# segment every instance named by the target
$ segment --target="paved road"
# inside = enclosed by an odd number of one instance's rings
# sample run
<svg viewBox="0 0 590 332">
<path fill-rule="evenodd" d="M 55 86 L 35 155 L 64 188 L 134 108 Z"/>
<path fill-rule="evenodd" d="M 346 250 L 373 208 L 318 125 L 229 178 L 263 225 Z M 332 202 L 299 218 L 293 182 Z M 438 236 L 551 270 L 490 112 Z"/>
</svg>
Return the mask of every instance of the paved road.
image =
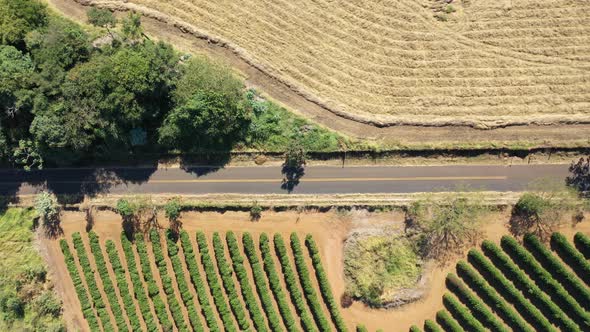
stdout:
<svg viewBox="0 0 590 332">
<path fill-rule="evenodd" d="M 285 193 L 289 191 L 282 186 L 281 167 L 231 167 L 225 168 L 197 167 L 185 169 L 173 168 L 164 169 L 130 168 L 93 169 L 89 168 L 51 169 L 30 172 L 11 170 L 0 170 L 0 194 L 33 194 L 42 188 L 47 187 L 57 193 L 74 193 L 82 191 L 88 193 L 165 193 L 188 194 L 225 193 L 258 194 Z M 562 181 L 568 174 L 567 165 L 521 165 L 517 166 L 431 166 L 409 167 L 307 167 L 298 184 L 293 186 L 292 193 L 301 194 L 364 193 L 406 193 L 436 191 L 455 188 L 459 186 L 497 191 L 517 191 L 526 189 L 530 182 L 540 178 L 550 178 Z"/>
</svg>

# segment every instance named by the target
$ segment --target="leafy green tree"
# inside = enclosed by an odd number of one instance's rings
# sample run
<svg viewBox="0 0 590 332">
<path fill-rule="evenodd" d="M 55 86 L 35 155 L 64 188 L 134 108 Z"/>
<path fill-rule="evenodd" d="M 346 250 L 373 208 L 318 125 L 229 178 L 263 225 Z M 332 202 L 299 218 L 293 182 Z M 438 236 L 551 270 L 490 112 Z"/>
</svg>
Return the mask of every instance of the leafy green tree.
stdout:
<svg viewBox="0 0 590 332">
<path fill-rule="evenodd" d="M 123 20 L 122 25 L 122 31 L 124 36 L 127 41 L 136 42 L 143 37 L 143 29 L 141 25 L 141 15 L 138 13 L 130 12 L 128 16 Z"/>
<path fill-rule="evenodd" d="M 23 41 L 27 33 L 31 31 L 47 24 L 47 17 L 46 6 L 39 1 L 35 0 L 0 0 L 0 44 L 9 44 L 17 46 L 22 46 Z"/>
<path fill-rule="evenodd" d="M 173 198 L 168 201 L 164 206 L 165 217 L 169 220 L 170 230 L 176 235 L 178 235 L 179 230 L 181 226 L 180 218 L 181 210 L 181 206 L 179 198 Z"/>
<path fill-rule="evenodd" d="M 30 97 L 30 90 L 31 86 L 30 77 L 33 73 L 34 69 L 34 65 L 30 57 L 24 54 L 12 46 L 2 46 L 0 48 L 0 108 L 7 117 L 14 117 L 19 110 L 26 102 Z"/>
<path fill-rule="evenodd" d="M 98 7 L 91 7 L 87 12 L 87 18 L 89 23 L 95 26 L 99 27 L 103 27 L 108 29 L 115 26 L 117 22 L 116 18 L 110 10 L 106 9 L 96 8 Z"/>
<path fill-rule="evenodd" d="M 533 193 L 525 193 L 519 199 L 513 208 L 510 223 L 510 231 L 514 236 L 521 237 L 528 233 L 534 234 L 544 241 L 547 241 L 550 236 L 557 228 L 560 224 L 561 213 L 559 207 L 549 198 Z"/>
<path fill-rule="evenodd" d="M 35 210 L 41 219 L 45 223 L 50 222 L 56 220 L 59 216 L 59 205 L 56 196 L 46 191 L 43 191 L 35 197 L 34 206 Z"/>
<path fill-rule="evenodd" d="M 35 168 L 39 169 L 43 169 L 43 160 L 41 155 L 39 152 L 37 144 L 29 140 L 20 140 L 18 146 L 14 148 L 13 159 L 15 164 L 21 166 L 28 171 Z"/>
</svg>

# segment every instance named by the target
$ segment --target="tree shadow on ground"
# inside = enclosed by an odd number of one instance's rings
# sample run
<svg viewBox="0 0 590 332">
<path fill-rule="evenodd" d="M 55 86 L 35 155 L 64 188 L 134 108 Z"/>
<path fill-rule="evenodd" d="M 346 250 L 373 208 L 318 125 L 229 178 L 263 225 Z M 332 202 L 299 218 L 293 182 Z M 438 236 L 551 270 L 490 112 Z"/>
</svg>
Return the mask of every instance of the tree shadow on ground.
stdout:
<svg viewBox="0 0 590 332">
<path fill-rule="evenodd" d="M 180 168 L 185 171 L 194 174 L 199 177 L 216 172 L 223 168 L 231 159 L 230 149 L 225 151 L 223 151 L 212 153 L 200 153 L 188 154 L 182 157 L 180 161 Z"/>
<path fill-rule="evenodd" d="M 281 189 L 286 190 L 290 193 L 295 189 L 295 187 L 299 185 L 301 179 L 305 174 L 305 170 L 303 166 L 294 166 L 284 165 L 281 172 L 283 176 L 281 185 Z"/>
</svg>

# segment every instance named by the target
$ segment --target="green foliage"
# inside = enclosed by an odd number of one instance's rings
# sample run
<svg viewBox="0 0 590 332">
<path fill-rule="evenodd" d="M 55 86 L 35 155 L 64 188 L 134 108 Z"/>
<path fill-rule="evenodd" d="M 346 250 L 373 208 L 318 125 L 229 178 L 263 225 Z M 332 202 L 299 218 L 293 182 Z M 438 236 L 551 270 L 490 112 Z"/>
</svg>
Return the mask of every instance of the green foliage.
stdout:
<svg viewBox="0 0 590 332">
<path fill-rule="evenodd" d="M 260 220 L 262 214 L 263 208 L 257 203 L 259 202 L 254 202 L 250 210 L 250 218 L 252 221 L 256 221 Z"/>
<path fill-rule="evenodd" d="M 418 326 L 414 325 L 412 325 L 409 330 L 409 332 L 421 332 L 421 330 Z"/>
<path fill-rule="evenodd" d="M 56 220 L 59 216 L 60 210 L 59 205 L 57 201 L 57 197 L 53 194 L 46 191 L 43 191 L 36 195 L 34 203 L 34 208 L 40 218 L 45 222 L 50 222 Z"/>
<path fill-rule="evenodd" d="M 574 242 L 579 251 L 587 258 L 585 259 L 590 259 L 590 237 L 580 232 L 577 232 L 574 237 Z"/>
<path fill-rule="evenodd" d="M 172 222 L 178 221 L 180 217 L 181 210 L 181 206 L 180 202 L 178 198 L 174 198 L 168 201 L 167 201 L 164 207 L 165 216 Z"/>
<path fill-rule="evenodd" d="M 107 9 L 103 9 L 95 7 L 91 7 L 87 12 L 87 18 L 89 23 L 95 26 L 100 27 L 105 27 L 107 28 L 115 26 L 117 21 L 115 17 L 111 11 Z"/>
<path fill-rule="evenodd" d="M 312 236 L 308 234 L 305 239 L 305 243 L 311 257 L 316 276 L 324 302 L 328 308 L 333 322 L 338 332 L 346 332 L 347 330 L 346 324 L 340 313 L 338 304 L 334 298 L 327 274 L 324 270 L 318 248 Z"/>
<path fill-rule="evenodd" d="M 133 12 L 129 12 L 128 16 L 122 21 L 122 31 L 125 39 L 129 41 L 134 42 L 142 38 L 143 34 L 143 29 L 141 25 L 141 14 Z"/>
<path fill-rule="evenodd" d="M 466 331 L 487 331 L 476 318 L 474 318 L 470 311 L 453 296 L 446 292 L 443 296 L 443 303 L 445 307 Z"/>
<path fill-rule="evenodd" d="M 0 0 L 0 44 L 8 44 L 17 45 L 21 44 L 26 34 L 35 29 L 42 27 L 47 24 L 47 17 L 46 6 L 38 0 Z"/>
<path fill-rule="evenodd" d="M 27 108 L 31 102 L 31 77 L 34 71 L 34 65 L 29 55 L 24 54 L 13 46 L 8 46 L 0 45 L 0 109 L 4 113 L 0 118 L 0 122 L 13 119 L 21 114 L 23 108 Z M 0 152 L 0 158 L 5 158 L 10 156 L 5 135 L 0 130 L 4 147 Z"/>
<path fill-rule="evenodd" d="M 551 237 L 551 247 L 561 258 L 577 275 L 581 279 L 590 287 L 590 262 L 585 259 L 584 255 L 577 250 L 566 238 L 565 236 L 559 233 L 554 233 Z"/>
<path fill-rule="evenodd" d="M 356 331 L 359 332 L 368 332 L 367 328 L 363 325 L 359 325 L 356 327 Z"/>
<path fill-rule="evenodd" d="M 437 325 L 437 323 L 431 320 L 426 320 L 424 324 L 424 331 L 427 332 L 440 332 L 444 331 Z"/>
<path fill-rule="evenodd" d="M 38 146 L 35 142 L 28 140 L 20 140 L 15 148 L 12 156 L 15 164 L 19 166 L 28 171 L 34 169 L 43 169 L 43 159 L 39 151 Z"/>
<path fill-rule="evenodd" d="M 450 314 L 446 311 L 442 310 L 437 312 L 436 316 L 436 320 L 438 324 L 443 327 L 444 330 L 450 332 L 462 332 L 463 330 L 456 320 L 452 318 Z"/>
<path fill-rule="evenodd" d="M 136 209 L 128 200 L 121 198 L 117 201 L 116 206 L 117 213 L 118 213 L 124 218 L 128 218 L 133 216 L 136 213 Z"/>
</svg>

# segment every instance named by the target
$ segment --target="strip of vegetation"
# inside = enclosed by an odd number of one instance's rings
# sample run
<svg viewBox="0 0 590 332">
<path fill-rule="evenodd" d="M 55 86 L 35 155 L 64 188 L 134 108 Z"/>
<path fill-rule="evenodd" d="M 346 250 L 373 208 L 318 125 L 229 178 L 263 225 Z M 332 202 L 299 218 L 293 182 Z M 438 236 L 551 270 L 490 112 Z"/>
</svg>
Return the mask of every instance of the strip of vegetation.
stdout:
<svg viewBox="0 0 590 332">
<path fill-rule="evenodd" d="M 232 314 L 225 301 L 222 289 L 217 278 L 216 268 L 210 256 L 205 235 L 203 232 L 197 232 L 196 237 L 200 255 L 201 255 L 201 261 L 203 265 L 208 285 L 215 304 L 216 305 L 225 330 L 233 332 L 237 331 L 231 315 Z"/>
<path fill-rule="evenodd" d="M 236 289 L 233 277 L 233 272 L 225 257 L 225 249 L 222 241 L 218 233 L 216 231 L 213 235 L 213 246 L 219 272 L 225 290 L 230 302 L 230 306 L 241 330 L 246 330 L 251 326 L 245 313 L 245 309 L 239 299 L 239 296 Z"/>
<path fill-rule="evenodd" d="M 114 330 L 106 307 L 95 278 L 94 271 L 86 254 L 86 250 L 83 243 L 80 233 L 77 232 L 72 235 L 74 245 L 78 258 L 81 267 L 93 302 L 104 330 Z"/>
<path fill-rule="evenodd" d="M 148 294 L 154 304 L 154 308 L 160 324 L 165 331 L 169 331 L 173 329 L 173 325 L 169 318 L 165 304 L 159 294 L 160 292 L 152 272 L 146 245 L 142 234 L 136 234 L 135 237 L 136 248 L 140 259 L 141 268 L 144 279 L 147 284 Z"/>
<path fill-rule="evenodd" d="M 244 260 L 240 252 L 239 245 L 234 233 L 229 230 L 226 234 L 226 240 L 232 262 L 233 268 L 239 281 L 242 295 L 244 299 L 251 318 L 257 331 L 268 331 L 263 314 L 257 303 L 256 298 L 250 284 L 246 268 L 244 266 Z M 276 313 L 275 314 L 275 324 L 273 330 L 279 326 Z M 263 288 L 264 293 L 268 291 Z"/>
<path fill-rule="evenodd" d="M 482 248 L 487 257 L 493 262 L 495 266 L 499 268 L 506 277 L 512 281 L 516 287 L 520 289 L 522 293 L 530 299 L 532 303 L 544 313 L 551 322 L 555 322 L 563 331 L 578 331 L 579 329 L 575 323 L 533 282 L 525 274 L 500 248 L 490 241 L 483 241 Z"/>
<path fill-rule="evenodd" d="M 91 331 L 100 331 L 99 323 L 89 298 L 84 284 L 77 268 L 74 257 L 71 252 L 66 240 L 61 238 L 60 242 L 60 246 L 65 259 L 66 266 L 74 285 L 74 287 L 81 305 L 81 309 L 84 317 L 88 323 Z"/>
<path fill-rule="evenodd" d="M 203 282 L 198 268 L 198 264 L 188 233 L 185 231 L 181 231 L 180 235 L 180 239 L 185 259 L 192 283 L 196 291 L 198 300 L 209 330 L 213 332 L 219 332 L 219 327 L 209 300 L 207 293 L 206 286 Z"/>
<path fill-rule="evenodd" d="M 577 250 L 566 238 L 563 234 L 557 233 L 553 233 L 551 239 L 551 246 L 561 258 L 577 275 L 581 279 L 590 287 L 590 262 L 585 259 L 584 255 Z"/>
<path fill-rule="evenodd" d="M 507 236 L 503 236 L 501 242 L 502 247 L 512 258 L 518 264 L 522 267 L 535 283 L 551 296 L 552 300 L 558 304 L 580 327 L 583 331 L 590 328 L 590 314 L 583 309 L 578 303 L 535 259 L 533 256 L 512 237 Z"/>
<path fill-rule="evenodd" d="M 435 321 L 429 319 L 425 321 L 424 326 L 424 331 L 427 332 L 443 332 L 443 331 L 440 327 Z"/>
<path fill-rule="evenodd" d="M 464 332 L 463 328 L 460 325 L 446 310 L 441 310 L 437 312 L 436 316 L 436 320 L 439 325 L 447 332 Z"/>
<path fill-rule="evenodd" d="M 469 290 L 460 280 L 455 274 L 448 274 L 446 280 L 447 287 L 464 303 L 465 303 L 472 313 L 476 317 L 488 328 L 492 331 L 501 332 L 509 332 L 504 326 L 482 301 Z"/>
<path fill-rule="evenodd" d="M 129 330 L 124 318 L 122 309 L 118 301 L 113 283 L 109 275 L 106 263 L 100 245 L 98 235 L 92 231 L 88 233 L 91 251 L 94 257 L 97 269 L 103 285 L 103 289 L 109 302 L 110 307 L 115 319 L 118 330 L 123 331 Z"/>
<path fill-rule="evenodd" d="M 166 295 L 169 308 L 176 326 L 179 331 L 189 331 L 183 316 L 182 313 L 181 307 L 177 299 L 173 286 L 173 282 L 168 273 L 166 263 L 161 244 L 159 234 L 157 230 L 150 230 L 150 240 L 152 244 L 152 248 L 156 265 L 159 271 L 160 277 L 162 281 L 163 288 Z"/>
<path fill-rule="evenodd" d="M 556 280 L 571 294 L 575 294 L 575 299 L 585 310 L 590 310 L 590 290 L 573 274 L 560 262 L 558 258 L 554 256 L 548 248 L 542 244 L 536 236 L 529 234 L 524 236 L 524 245 L 550 274 Z"/>
<path fill-rule="evenodd" d="M 292 233 L 290 237 L 290 242 L 294 257 L 296 267 L 299 277 L 300 282 L 309 306 L 320 331 L 330 331 L 330 325 L 322 310 L 321 303 L 314 288 L 311 280 L 309 271 L 307 267 L 299 239 L 296 233 Z"/>
<path fill-rule="evenodd" d="M 329 310 L 333 322 L 339 332 L 346 332 L 347 330 L 346 324 L 341 316 L 338 304 L 334 298 L 328 277 L 323 267 L 318 248 L 312 236 L 308 234 L 305 239 L 305 243 L 311 257 L 313 266 L 314 266 L 316 278 L 317 278 L 322 296 Z"/>
<path fill-rule="evenodd" d="M 298 287 L 298 284 L 295 273 L 292 268 L 284 241 L 281 235 L 277 233 L 274 236 L 273 240 L 276 254 L 280 262 L 286 285 L 291 297 L 291 300 L 301 320 L 302 327 L 306 331 L 317 331 L 316 327 L 307 310 L 307 306 L 302 294 Z"/>
<path fill-rule="evenodd" d="M 298 331 L 297 325 L 288 304 L 286 295 L 281 285 L 279 277 L 277 273 L 269 243 L 269 237 L 264 233 L 260 235 L 260 248 L 262 256 L 264 270 L 268 279 L 270 288 L 278 305 L 281 316 L 288 332 L 294 332 Z M 249 254 L 250 250 L 254 251 L 254 248 L 250 249 L 245 245 L 247 255 L 251 255 L 255 257 L 255 253 Z M 243 241 L 246 241 L 246 237 L 244 237 Z M 308 314 L 304 312 L 304 314 L 308 316 Z"/>
<path fill-rule="evenodd" d="M 126 314 L 128 317 L 131 325 L 132 331 L 141 331 L 141 327 L 140 322 L 134 303 L 125 275 L 125 270 L 122 265 L 118 255 L 118 252 L 113 241 L 108 239 L 106 242 L 106 249 L 109 260 L 114 272 L 120 297 L 122 298 L 123 303 Z M 147 327 L 151 331 L 156 331 L 151 327 Z"/>
<path fill-rule="evenodd" d="M 470 250 L 468 257 L 469 261 L 494 288 L 500 294 L 509 302 L 513 305 L 516 310 L 539 331 L 555 332 L 556 330 L 542 313 L 524 297 L 508 279 L 484 257 L 482 253 L 476 250 Z M 504 320 L 514 329 L 521 324 L 516 323 L 519 319 L 509 317 L 507 312 Z M 497 308 L 503 308 L 504 305 L 496 305 Z M 494 290 L 484 290 L 487 293 Z M 523 327 L 523 332 L 528 330 Z M 506 310 L 501 309 L 501 313 Z M 496 301 L 491 302 L 496 304 Z M 467 279 L 462 276 L 464 280 Z"/>
<path fill-rule="evenodd" d="M 590 237 L 580 232 L 577 232 L 574 237 L 574 242 L 579 251 L 587 258 L 585 259 L 590 259 Z"/>
<path fill-rule="evenodd" d="M 368 332 L 368 329 L 363 325 L 358 325 L 356 328 L 356 332 Z"/>
<path fill-rule="evenodd" d="M 281 324 L 281 320 L 273 305 L 273 301 L 267 286 L 265 274 L 259 261 L 252 236 L 248 233 L 244 233 L 242 236 L 242 241 L 245 253 L 251 267 L 257 292 L 269 322 L 270 328 L 273 331 L 283 331 Z M 232 245 L 230 245 L 230 251 L 231 249 Z M 229 242 L 229 235 L 228 240 Z"/>
<path fill-rule="evenodd" d="M 421 332 L 421 330 L 418 326 L 414 325 L 412 325 L 409 330 L 411 332 Z"/>
<path fill-rule="evenodd" d="M 152 332 L 159 331 L 159 328 L 153 315 L 150 309 L 148 296 L 141 281 L 141 277 L 137 266 L 131 243 L 123 231 L 121 234 L 121 242 L 132 284 L 135 298 L 139 304 L 139 308 L 148 331 Z M 110 250 L 116 253 L 114 243 L 111 241 L 107 243 L 107 250 Z M 123 291 L 121 286 L 119 291 Z M 111 262 L 113 262 L 113 258 L 111 258 Z M 118 259 L 118 254 L 115 258 Z"/>
<path fill-rule="evenodd" d="M 178 248 L 176 244 L 172 239 L 173 234 L 168 229 L 166 238 L 168 255 L 170 259 L 181 297 L 186 308 L 187 309 L 189 321 L 193 331 L 199 332 L 204 331 L 204 329 L 200 321 L 198 311 L 193 301 L 193 297 L 189 289 L 189 287 L 184 276 L 184 272 L 181 260 L 178 255 Z"/>
<path fill-rule="evenodd" d="M 478 320 L 474 318 L 470 311 L 452 295 L 446 292 L 443 296 L 443 304 L 445 307 L 451 314 L 462 326 L 466 331 L 480 331 L 482 332 L 487 330 L 483 326 Z"/>
</svg>

